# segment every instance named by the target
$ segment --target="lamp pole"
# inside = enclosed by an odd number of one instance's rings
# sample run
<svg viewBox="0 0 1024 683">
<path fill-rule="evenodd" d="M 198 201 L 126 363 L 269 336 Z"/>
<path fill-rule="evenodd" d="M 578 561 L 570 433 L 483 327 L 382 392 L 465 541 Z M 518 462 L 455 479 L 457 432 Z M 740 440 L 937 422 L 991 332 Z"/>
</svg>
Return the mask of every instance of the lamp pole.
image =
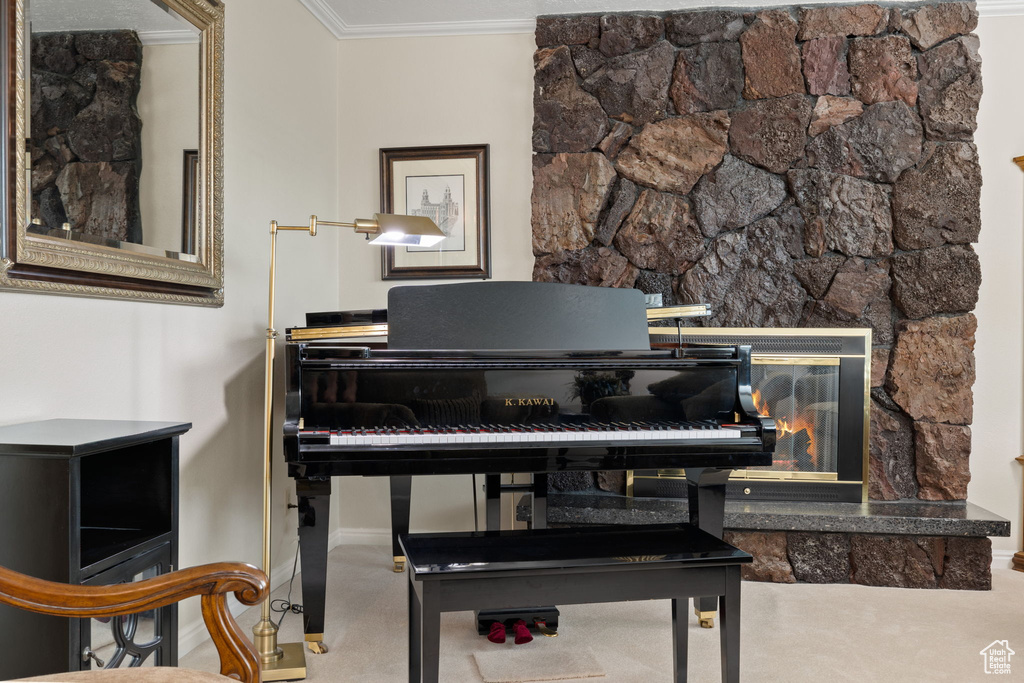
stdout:
<svg viewBox="0 0 1024 683">
<path fill-rule="evenodd" d="M 274 326 L 277 233 L 281 230 L 308 230 L 311 237 L 316 235 L 316 224 L 314 216 L 308 226 L 279 226 L 275 220 L 270 222 L 271 239 L 268 308 L 265 351 L 264 421 L 263 446 L 263 456 L 262 567 L 269 580 L 272 563 L 271 551 L 272 489 L 273 386 L 276 333 Z M 277 641 L 278 627 L 273 621 L 271 613 L 271 600 L 269 595 L 262 603 L 260 621 L 253 627 L 254 643 L 262 662 L 262 681 L 275 681 L 304 679 L 306 675 L 305 656 L 302 643 L 290 643 L 279 646 Z"/>
<path fill-rule="evenodd" d="M 432 244 L 444 238 L 444 233 L 429 218 L 376 214 L 374 219 L 357 219 L 353 222 L 321 221 L 313 214 L 307 226 L 280 226 L 275 219 L 270 224 L 271 242 L 265 360 L 263 457 L 263 512 L 262 569 L 270 579 L 272 559 L 271 554 L 272 491 L 273 386 L 276 333 L 274 325 L 277 235 L 279 231 L 304 231 L 315 237 L 319 225 L 353 228 L 355 232 L 368 236 L 377 235 L 370 244 Z M 262 660 L 262 681 L 303 680 L 306 675 L 305 655 L 302 643 L 289 643 L 278 646 L 278 626 L 273 622 L 269 594 L 262 604 L 260 621 L 253 627 L 254 644 Z M 326 653 L 327 649 L 322 640 L 322 634 L 316 634 L 317 639 L 307 642 L 312 652 L 319 654 Z"/>
</svg>

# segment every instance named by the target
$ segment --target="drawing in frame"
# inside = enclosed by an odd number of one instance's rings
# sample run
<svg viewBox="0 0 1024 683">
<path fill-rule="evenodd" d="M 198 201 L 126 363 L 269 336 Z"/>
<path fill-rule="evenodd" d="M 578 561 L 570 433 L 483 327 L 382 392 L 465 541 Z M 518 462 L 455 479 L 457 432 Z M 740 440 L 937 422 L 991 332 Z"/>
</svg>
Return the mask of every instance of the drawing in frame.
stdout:
<svg viewBox="0 0 1024 683">
<path fill-rule="evenodd" d="M 475 145 L 391 148 L 380 149 L 382 213 L 428 216 L 445 232 L 446 238 L 433 247 L 388 246 L 384 248 L 382 263 L 382 279 L 490 278 L 489 169 L 489 145 Z"/>
</svg>

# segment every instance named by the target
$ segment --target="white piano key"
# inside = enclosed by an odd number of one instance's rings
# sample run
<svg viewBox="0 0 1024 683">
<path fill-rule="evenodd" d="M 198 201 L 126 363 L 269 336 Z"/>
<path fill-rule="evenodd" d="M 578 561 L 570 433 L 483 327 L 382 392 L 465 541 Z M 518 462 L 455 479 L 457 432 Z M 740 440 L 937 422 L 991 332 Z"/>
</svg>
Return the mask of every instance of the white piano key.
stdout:
<svg viewBox="0 0 1024 683">
<path fill-rule="evenodd" d="M 661 429 L 626 429 L 622 428 L 566 430 L 552 429 L 515 429 L 507 431 L 489 430 L 450 432 L 367 430 L 310 431 L 305 434 L 322 438 L 327 433 L 329 445 L 347 447 L 386 446 L 434 446 L 518 443 L 522 444 L 612 442 L 668 442 L 731 439 L 742 438 L 742 430 L 736 427 L 694 428 L 682 426 L 671 426 Z"/>
</svg>

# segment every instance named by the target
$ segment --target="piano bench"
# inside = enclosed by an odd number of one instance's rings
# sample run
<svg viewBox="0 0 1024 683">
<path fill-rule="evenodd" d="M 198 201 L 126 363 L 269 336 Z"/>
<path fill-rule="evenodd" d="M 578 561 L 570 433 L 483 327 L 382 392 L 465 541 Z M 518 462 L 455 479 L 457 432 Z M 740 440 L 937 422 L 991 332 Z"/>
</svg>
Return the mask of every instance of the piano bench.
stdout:
<svg viewBox="0 0 1024 683">
<path fill-rule="evenodd" d="M 674 651 L 674 682 L 686 681 L 687 641 L 687 598 L 718 595 L 721 618 L 722 681 L 729 683 L 739 682 L 740 594 L 740 565 L 753 561 L 750 555 L 689 524 L 656 525 L 419 534 L 401 534 L 400 541 L 409 567 L 409 681 L 436 683 L 439 678 L 440 612 L 503 608 L 516 605 L 575 604 L 671 598 Z"/>
</svg>

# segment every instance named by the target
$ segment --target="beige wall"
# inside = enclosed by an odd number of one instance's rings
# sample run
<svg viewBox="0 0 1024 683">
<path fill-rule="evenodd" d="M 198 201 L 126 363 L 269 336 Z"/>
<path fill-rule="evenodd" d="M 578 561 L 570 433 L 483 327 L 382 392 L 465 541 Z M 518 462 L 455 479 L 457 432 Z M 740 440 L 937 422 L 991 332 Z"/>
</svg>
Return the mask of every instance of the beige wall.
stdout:
<svg viewBox="0 0 1024 683">
<path fill-rule="evenodd" d="M 367 214 L 379 208 L 377 149 L 381 147 L 486 142 L 492 143 L 492 210 L 495 238 L 492 254 L 496 279 L 530 279 L 531 271 L 529 209 L 532 112 L 532 35 L 386 39 L 341 41 L 339 50 L 341 105 L 339 141 L 342 215 Z M 978 364 L 970 500 L 1013 521 L 1013 538 L 993 538 L 994 549 L 1003 553 L 1021 549 L 1021 467 L 1012 460 L 1020 454 L 1024 395 L 1022 380 L 1022 229 L 1024 225 L 1024 177 L 1009 158 L 1024 153 L 1024 131 L 1018 121 L 1024 102 L 1019 80 L 1019 37 L 1024 31 L 1024 17 L 983 18 L 980 25 L 985 89 L 976 137 L 983 169 L 983 230 L 978 248 L 983 270 L 977 351 Z M 417 478 L 413 519 L 424 529 L 457 528 L 470 524 L 470 488 L 463 478 Z M 380 541 L 389 522 L 385 482 L 341 482 L 342 529 L 358 532 L 338 534 L 335 539 Z M 378 254 L 369 257 L 349 238 L 341 242 L 341 304 L 343 308 L 384 307 L 390 282 L 380 281 Z"/>
<path fill-rule="evenodd" d="M 982 202 L 982 232 L 976 249 L 981 259 L 982 285 L 976 314 L 979 322 L 976 350 L 977 365 L 971 470 L 968 499 L 1011 520 L 1012 538 L 993 538 L 993 549 L 1006 552 L 1021 550 L 1022 467 L 1013 460 L 1022 453 L 1022 419 L 1024 400 L 1022 333 L 1024 329 L 1022 282 L 1024 275 L 1024 175 L 1010 160 L 1024 154 L 1024 132 L 1019 119 L 1024 106 L 1020 67 L 1023 53 L 1020 37 L 1024 32 L 1024 16 L 983 18 L 978 27 L 981 44 L 984 92 L 975 139 L 979 150 L 983 175 Z"/>
<path fill-rule="evenodd" d="M 143 52 L 141 86 L 136 105 L 142 120 L 142 171 L 140 183 L 140 199 L 144 244 L 164 250 L 182 251 L 183 153 L 184 149 L 199 149 L 199 68 L 200 46 L 196 44 L 144 45 Z"/>
<path fill-rule="evenodd" d="M 336 41 L 300 4 L 268 0 L 229 1 L 227 11 L 225 139 L 225 228 L 226 304 L 218 309 L 0 292 L 0 312 L 4 333 L 0 348 L 0 422 L 10 423 L 55 417 L 191 421 L 195 427 L 181 439 L 181 565 L 223 560 L 260 561 L 262 379 L 270 218 L 304 221 L 312 211 L 330 216 L 337 211 L 336 144 L 337 119 Z M 296 232 L 281 239 L 280 321 L 294 321 L 307 309 L 337 306 L 337 237 L 328 233 L 313 240 Z M 295 516 L 283 514 L 287 479 L 283 470 L 276 475 L 277 550 L 274 564 L 291 566 Z M 199 604 L 189 600 L 182 608 L 183 651 L 196 642 Z"/>
<path fill-rule="evenodd" d="M 339 135 L 340 214 L 343 219 L 369 216 L 380 210 L 378 150 L 388 147 L 489 143 L 490 147 L 492 272 L 497 280 L 530 280 L 532 273 L 530 219 L 533 50 L 532 34 L 351 40 L 339 41 L 338 74 L 341 97 Z M 387 290 L 394 284 L 428 284 L 432 281 L 381 281 L 380 248 L 368 246 L 354 234 L 345 234 L 340 241 L 340 304 L 342 308 L 379 308 L 387 305 Z M 413 509 L 414 528 L 425 530 L 472 528 L 470 477 L 418 477 L 414 484 Z M 388 491 L 385 479 L 341 479 L 335 481 L 335 498 L 346 540 L 380 541 L 389 524 Z"/>
</svg>

